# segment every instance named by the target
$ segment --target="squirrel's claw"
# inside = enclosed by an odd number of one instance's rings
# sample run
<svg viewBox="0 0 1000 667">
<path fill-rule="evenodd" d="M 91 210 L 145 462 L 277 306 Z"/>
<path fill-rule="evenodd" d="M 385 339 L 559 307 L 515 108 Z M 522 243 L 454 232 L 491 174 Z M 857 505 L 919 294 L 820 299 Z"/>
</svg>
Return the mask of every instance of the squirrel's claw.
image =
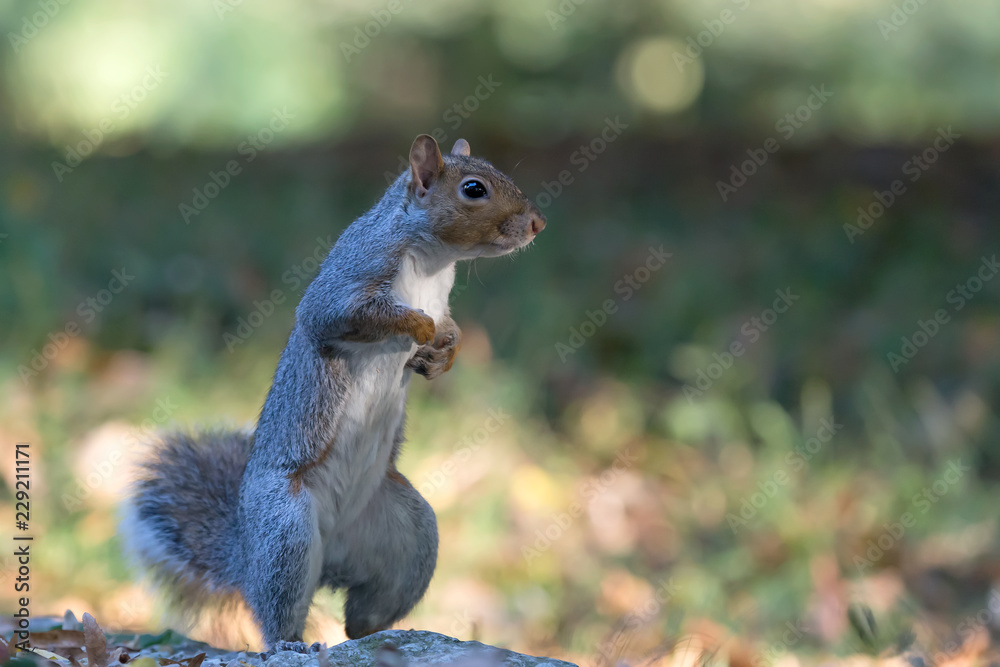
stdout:
<svg viewBox="0 0 1000 667">
<path fill-rule="evenodd" d="M 438 350 L 443 350 L 447 348 L 455 347 L 457 342 L 457 335 L 453 332 L 447 332 L 434 341 L 433 347 Z"/>
<path fill-rule="evenodd" d="M 323 645 L 319 642 L 315 642 L 310 645 L 300 641 L 278 641 L 266 653 L 262 655 L 263 660 L 266 661 L 278 652 L 285 651 L 289 651 L 302 654 L 317 653 L 321 650 Z"/>
<path fill-rule="evenodd" d="M 421 345 L 407 362 L 405 367 L 431 380 L 450 370 L 460 346 L 460 331 L 455 327 L 441 331 L 430 344 Z"/>
</svg>

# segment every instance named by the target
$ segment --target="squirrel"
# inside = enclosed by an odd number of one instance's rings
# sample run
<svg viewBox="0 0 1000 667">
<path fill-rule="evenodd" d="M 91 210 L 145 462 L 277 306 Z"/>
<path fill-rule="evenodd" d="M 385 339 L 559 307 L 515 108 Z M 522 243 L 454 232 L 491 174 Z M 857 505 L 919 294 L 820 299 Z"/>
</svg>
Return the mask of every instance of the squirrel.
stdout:
<svg viewBox="0 0 1000 667">
<path fill-rule="evenodd" d="M 481 158 L 471 157 L 469 142 L 459 138 L 449 155 L 442 156 L 435 138 L 425 134 L 416 137 L 409 152 L 409 165 L 375 205 L 343 231 L 297 306 L 294 325 L 253 432 L 166 433 L 151 444 L 151 455 L 137 465 L 136 480 L 124 504 L 120 532 L 127 554 L 183 609 L 202 609 L 213 600 L 242 598 L 254 616 L 270 654 L 279 650 L 316 651 L 302 642 L 308 608 L 319 586 L 346 590 L 345 632 L 352 640 L 387 628 L 408 614 L 426 592 L 436 566 L 438 541 L 434 510 L 395 467 L 403 437 L 407 387 L 413 372 L 432 380 L 452 367 L 462 334 L 450 316 L 448 301 L 458 260 L 504 255 L 528 245 L 547 224 L 541 212 L 506 175 Z"/>
</svg>

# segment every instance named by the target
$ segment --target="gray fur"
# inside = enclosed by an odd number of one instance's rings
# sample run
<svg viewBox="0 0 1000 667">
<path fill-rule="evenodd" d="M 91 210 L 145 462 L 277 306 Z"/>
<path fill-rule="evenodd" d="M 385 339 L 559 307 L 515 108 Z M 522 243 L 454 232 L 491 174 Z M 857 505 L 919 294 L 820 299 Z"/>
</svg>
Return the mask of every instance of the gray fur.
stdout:
<svg viewBox="0 0 1000 667">
<path fill-rule="evenodd" d="M 234 433 L 164 436 L 146 465 L 126 507 L 123 538 L 138 560 L 185 602 L 201 603 L 209 596 L 239 592 L 254 614 L 268 646 L 299 646 L 312 597 L 319 585 L 347 589 L 346 631 L 352 639 L 387 627 L 405 616 L 425 593 L 435 569 L 439 536 L 433 509 L 394 468 L 402 440 L 407 386 L 414 370 L 430 378 L 444 372 L 461 334 L 449 316 L 447 297 L 453 283 L 455 261 L 480 254 L 449 246 L 437 238 L 432 209 L 414 196 L 409 172 L 401 175 L 372 209 L 349 226 L 339 238 L 296 309 L 296 320 L 252 436 Z M 502 226 L 498 232 L 513 249 L 530 241 L 530 217 L 540 215 L 509 180 L 484 161 L 462 156 L 445 156 L 448 167 L 488 177 L 497 194 Z M 426 346 L 388 330 L 384 323 L 407 321 L 415 309 L 434 319 L 437 338 Z"/>
<path fill-rule="evenodd" d="M 122 535 L 131 559 L 149 567 L 155 580 L 171 593 L 175 606 L 194 607 L 208 602 L 209 596 L 228 596 L 237 592 L 242 576 L 240 562 L 234 559 L 230 547 L 237 539 L 236 510 L 241 482 L 252 444 L 252 436 L 242 432 L 208 431 L 196 435 L 180 432 L 167 434 L 153 446 L 144 462 L 139 466 L 130 501 L 126 506 Z"/>
</svg>

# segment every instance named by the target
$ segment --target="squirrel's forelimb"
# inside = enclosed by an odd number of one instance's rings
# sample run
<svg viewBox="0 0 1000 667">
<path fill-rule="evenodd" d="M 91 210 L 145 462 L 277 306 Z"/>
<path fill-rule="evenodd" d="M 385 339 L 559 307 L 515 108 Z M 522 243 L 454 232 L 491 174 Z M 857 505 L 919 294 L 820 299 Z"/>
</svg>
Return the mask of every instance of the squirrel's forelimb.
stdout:
<svg viewBox="0 0 1000 667">
<path fill-rule="evenodd" d="M 402 335 L 412 337 L 418 345 L 423 345 L 434 339 L 436 329 L 434 320 L 427 314 L 401 304 L 393 303 L 381 299 L 366 303 L 364 307 L 353 313 L 345 320 L 345 330 L 339 339 L 350 342 L 375 343 L 392 336 Z"/>
</svg>

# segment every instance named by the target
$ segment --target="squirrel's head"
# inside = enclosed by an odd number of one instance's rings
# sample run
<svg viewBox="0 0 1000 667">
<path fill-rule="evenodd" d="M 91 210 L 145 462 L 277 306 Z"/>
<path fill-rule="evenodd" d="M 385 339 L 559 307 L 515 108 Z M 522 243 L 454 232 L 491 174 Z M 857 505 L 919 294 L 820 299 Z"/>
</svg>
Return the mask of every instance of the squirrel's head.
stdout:
<svg viewBox="0 0 1000 667">
<path fill-rule="evenodd" d="M 507 176 L 483 159 L 471 157 L 469 143 L 463 139 L 458 139 L 449 155 L 443 157 L 433 136 L 422 134 L 415 139 L 409 154 L 411 178 L 408 187 L 408 197 L 416 206 L 426 209 L 435 236 L 465 258 L 502 255 L 528 245 L 545 226 L 545 218 L 540 211 Z"/>
</svg>

